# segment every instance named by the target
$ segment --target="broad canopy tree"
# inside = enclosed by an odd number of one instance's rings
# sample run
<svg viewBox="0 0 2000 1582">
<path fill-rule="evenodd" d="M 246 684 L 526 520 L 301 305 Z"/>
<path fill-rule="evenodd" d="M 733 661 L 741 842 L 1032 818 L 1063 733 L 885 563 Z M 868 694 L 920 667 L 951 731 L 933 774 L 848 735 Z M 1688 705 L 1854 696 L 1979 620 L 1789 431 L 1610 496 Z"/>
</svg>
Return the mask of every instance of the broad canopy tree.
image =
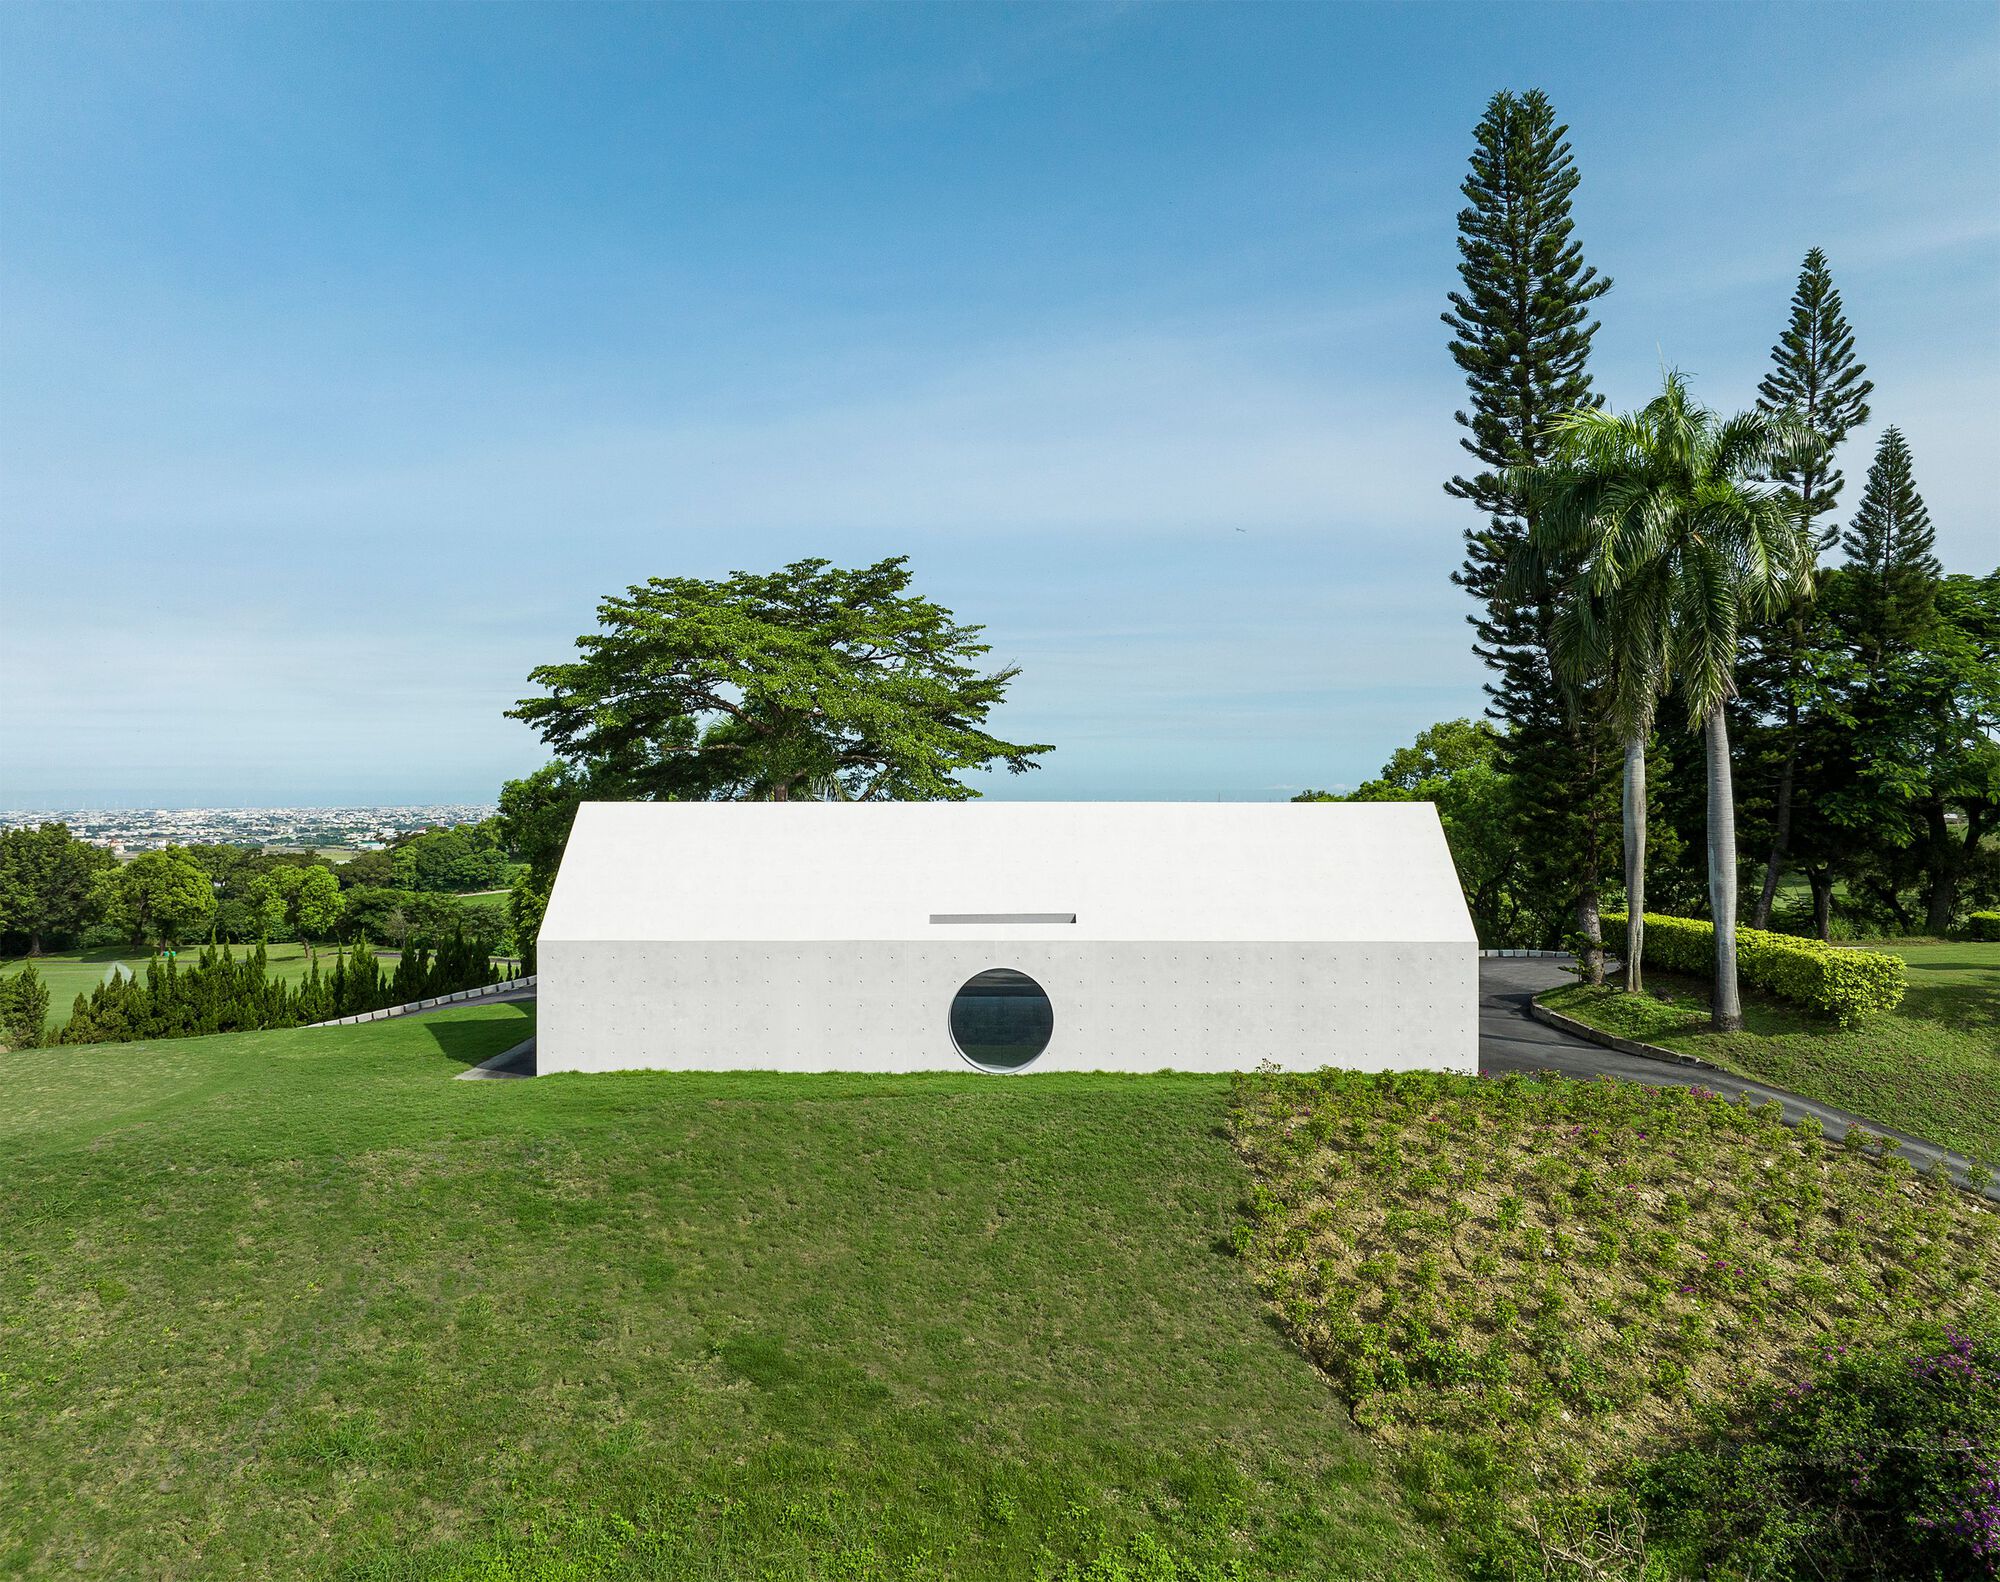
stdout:
<svg viewBox="0 0 2000 1582">
<path fill-rule="evenodd" d="M 317 943 L 334 938 L 341 922 L 345 905 L 337 877 L 329 866 L 315 864 L 304 866 L 287 865 L 275 867 L 252 882 L 252 900 L 258 912 L 262 935 L 267 938 L 272 929 L 288 925 L 307 946 L 309 959 L 315 956 Z"/>
<path fill-rule="evenodd" d="M 0 936 L 25 939 L 28 955 L 39 955 L 51 940 L 72 940 L 97 917 L 97 888 L 98 877 L 117 866 L 111 853 L 75 837 L 64 823 L 46 821 L 40 825 L 0 831 Z"/>
<path fill-rule="evenodd" d="M 99 875 L 97 898 L 107 922 L 124 930 L 135 947 L 171 948 L 203 937 L 217 906 L 214 884 L 205 868 L 183 848 L 170 846 L 138 854 L 128 865 Z"/>
<path fill-rule="evenodd" d="M 1902 915 L 1898 891 L 1913 884 L 1923 903 L 1922 931 L 1941 936 L 1956 926 L 1967 878 L 1979 862 L 1983 841 L 2000 823 L 2000 571 L 1983 578 L 1947 575 L 1921 590 L 1922 626 L 1904 627 L 1893 585 L 1873 561 L 1851 561 L 1830 576 L 1824 606 L 1829 623 L 1861 661 L 1837 702 L 1838 720 L 1818 797 L 1849 871 L 1903 927 L 1916 926 L 1916 919 Z"/>
<path fill-rule="evenodd" d="M 998 763 L 1020 774 L 1051 747 L 1005 741 L 983 729 L 1018 670 L 981 668 L 982 628 L 958 623 L 947 609 L 912 592 L 905 556 L 851 571 L 809 558 L 768 574 L 737 572 L 716 582 L 684 577 L 654 578 L 600 604 L 598 631 L 579 638 L 580 660 L 533 669 L 529 679 L 547 693 L 521 700 L 509 715 L 531 724 L 564 762 L 628 796 L 664 800 L 725 799 L 960 800 L 979 794 L 957 776 Z"/>
</svg>

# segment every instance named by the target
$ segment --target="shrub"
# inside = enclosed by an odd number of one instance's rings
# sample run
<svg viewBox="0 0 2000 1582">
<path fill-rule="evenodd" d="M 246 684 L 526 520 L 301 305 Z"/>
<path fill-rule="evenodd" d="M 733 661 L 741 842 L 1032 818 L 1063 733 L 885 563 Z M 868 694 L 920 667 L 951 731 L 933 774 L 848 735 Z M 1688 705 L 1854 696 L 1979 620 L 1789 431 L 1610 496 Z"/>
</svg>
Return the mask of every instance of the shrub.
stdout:
<svg viewBox="0 0 2000 1582">
<path fill-rule="evenodd" d="M 1963 1578 L 2000 1575 L 2000 1334 L 1967 1335 L 1947 1329 L 1891 1347 L 1862 1350 L 1825 1348 L 1811 1377 L 1787 1387 L 1767 1384 L 1756 1390 L 1733 1422 L 1639 1470 L 1632 1485 L 1653 1519 L 1653 1535 L 1675 1558 L 1701 1576 Z"/>
<path fill-rule="evenodd" d="M 385 982 L 372 952 L 361 946 L 335 962 L 332 974 L 323 976 L 315 962 L 305 980 L 293 987 L 269 975 L 262 945 L 240 958 L 227 947 L 206 947 L 193 963 L 150 961 L 143 980 L 127 976 L 100 985 L 87 996 L 80 994 L 56 1041 L 65 1044 L 119 1042 L 298 1026 L 486 985 L 498 977 L 484 948 L 454 933 L 433 951 L 420 944 L 404 951 L 392 978 Z"/>
<path fill-rule="evenodd" d="M 35 1047 L 41 1040 L 50 998 L 48 988 L 42 983 L 34 966 L 29 964 L 11 978 L 0 978 L 0 1045 L 17 1049 Z"/>
<path fill-rule="evenodd" d="M 1737 930 L 1738 967 L 1744 981 L 1774 996 L 1832 1016 L 1847 1026 L 1900 1005 L 1906 988 L 1906 963 L 1899 957 L 1879 952 L 1834 947 L 1828 944 L 1739 926 Z M 1643 964 L 1665 970 L 1700 975 L 1710 970 L 1714 949 L 1713 924 L 1703 920 L 1646 914 Z M 1606 914 L 1603 921 L 1608 934 L 1622 931 L 1627 920 L 1623 914 Z"/>
<path fill-rule="evenodd" d="M 2000 941 L 2000 911 L 1977 911 L 1970 914 L 1967 921 L 1967 931 L 1970 938 L 1981 941 Z"/>
</svg>

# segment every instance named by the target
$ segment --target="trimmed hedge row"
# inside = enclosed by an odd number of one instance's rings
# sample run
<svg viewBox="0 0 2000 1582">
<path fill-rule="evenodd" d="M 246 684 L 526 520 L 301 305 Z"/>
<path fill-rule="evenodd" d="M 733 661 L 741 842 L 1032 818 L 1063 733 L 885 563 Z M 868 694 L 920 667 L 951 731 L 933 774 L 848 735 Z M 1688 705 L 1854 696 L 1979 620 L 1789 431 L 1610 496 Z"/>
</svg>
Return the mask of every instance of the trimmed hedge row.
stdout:
<svg viewBox="0 0 2000 1582">
<path fill-rule="evenodd" d="M 1875 951 L 1839 948 L 1819 941 L 1738 926 L 1737 961 L 1742 980 L 1774 996 L 1834 1017 L 1844 1026 L 1852 1026 L 1870 1015 L 1893 1010 L 1902 1001 L 1906 987 L 1906 965 L 1902 958 Z M 1706 921 L 1646 913 L 1642 964 L 1698 976 L 1711 970 L 1714 956 L 1714 925 Z M 1623 913 L 1603 916 L 1607 939 L 1622 933 L 1627 919 Z"/>
<path fill-rule="evenodd" d="M 1968 931 L 1972 939 L 1980 941 L 2000 941 L 2000 911 L 1974 911 L 1968 917 Z"/>
</svg>

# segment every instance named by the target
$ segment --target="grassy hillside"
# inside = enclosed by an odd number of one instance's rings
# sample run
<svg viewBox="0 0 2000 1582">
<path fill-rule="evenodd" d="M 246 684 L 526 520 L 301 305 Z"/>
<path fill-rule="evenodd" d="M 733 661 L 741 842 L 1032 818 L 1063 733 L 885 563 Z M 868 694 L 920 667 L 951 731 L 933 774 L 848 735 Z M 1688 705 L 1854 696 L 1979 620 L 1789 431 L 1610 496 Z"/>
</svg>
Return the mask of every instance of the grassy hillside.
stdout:
<svg viewBox="0 0 2000 1582">
<path fill-rule="evenodd" d="M 1707 983 L 1667 974 L 1649 974 L 1648 995 L 1637 1000 L 1614 989 L 1567 986 L 1543 997 L 1549 1006 L 1615 1032 L 1671 1048 L 1948 1146 L 2000 1167 L 2000 943 L 1897 944 L 1909 968 L 1909 989 L 1901 1008 L 1850 1030 L 1777 1001 L 1745 992 L 1745 1029 L 1725 1036 L 1705 1029 L 1709 1011 Z"/>
<path fill-rule="evenodd" d="M 2000 1212 L 1892 1157 L 1878 1161 L 1782 1120 L 1776 1107 L 1732 1103 L 1707 1090 L 1622 1083 L 1331 1072 L 1245 1077 L 1232 1124 L 1255 1183 L 1241 1241 L 1279 1319 L 1353 1402 L 1355 1418 L 1401 1452 L 1406 1475 L 1443 1530 L 1477 1554 L 1478 1575 L 1522 1578 L 1819 1577 L 1836 1573 L 1745 1548 L 1723 1572 L 1655 1543 L 1643 1559 L 1634 1469 L 1683 1440 L 1712 1410 L 1739 1411 L 1758 1387 L 1802 1394 L 1816 1364 L 1940 1322 L 1993 1334 L 2000 1311 Z M 1871 1576 L 1972 1576 L 1976 1546 L 1941 1541 L 1937 1569 L 1871 1570 Z M 1858 1463 L 1886 1462 L 1910 1446 L 1876 1440 L 1850 1420 L 1845 1450 Z"/>
<path fill-rule="evenodd" d="M 1406 1524 L 1335 1395 L 1270 1322 L 1228 1242 L 1245 1190 L 1225 1132 L 1226 1084 L 1194 1078 L 614 1076 L 454 1083 L 452 1073 L 517 1041 L 530 1025 L 519 1008 L 495 1007 L 374 1026 L 0 1055 L 0 1445 L 0 1575 L 128 1577 L 559 1578 L 1092 1577 L 1384 1577 L 1433 1575 L 1427 1542 Z"/>
</svg>

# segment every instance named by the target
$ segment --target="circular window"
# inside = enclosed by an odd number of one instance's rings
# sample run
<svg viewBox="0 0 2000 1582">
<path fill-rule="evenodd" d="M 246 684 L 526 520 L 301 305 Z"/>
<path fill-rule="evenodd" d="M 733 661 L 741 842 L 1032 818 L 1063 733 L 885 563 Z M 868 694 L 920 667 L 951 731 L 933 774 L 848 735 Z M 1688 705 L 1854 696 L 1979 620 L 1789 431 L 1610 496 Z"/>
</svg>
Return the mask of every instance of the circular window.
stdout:
<svg viewBox="0 0 2000 1582">
<path fill-rule="evenodd" d="M 953 999 L 950 1015 L 951 1034 L 962 1055 L 975 1066 L 992 1071 L 1017 1071 L 1033 1062 L 1048 1046 L 1053 1030 L 1053 1010 L 1047 995 L 1031 977 L 1011 969 L 988 969 L 968 980 Z"/>
</svg>

